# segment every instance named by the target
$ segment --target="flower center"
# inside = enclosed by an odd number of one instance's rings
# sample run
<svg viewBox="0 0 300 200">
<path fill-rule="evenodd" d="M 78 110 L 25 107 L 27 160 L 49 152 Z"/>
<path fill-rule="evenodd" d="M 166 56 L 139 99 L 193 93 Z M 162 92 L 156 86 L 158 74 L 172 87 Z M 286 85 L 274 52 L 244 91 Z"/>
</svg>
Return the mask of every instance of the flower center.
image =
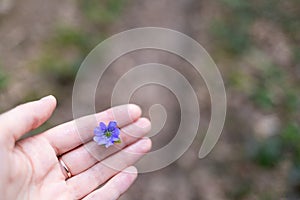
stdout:
<svg viewBox="0 0 300 200">
<path fill-rule="evenodd" d="M 110 131 L 106 131 L 104 135 L 108 138 L 111 137 L 112 133 Z"/>
</svg>

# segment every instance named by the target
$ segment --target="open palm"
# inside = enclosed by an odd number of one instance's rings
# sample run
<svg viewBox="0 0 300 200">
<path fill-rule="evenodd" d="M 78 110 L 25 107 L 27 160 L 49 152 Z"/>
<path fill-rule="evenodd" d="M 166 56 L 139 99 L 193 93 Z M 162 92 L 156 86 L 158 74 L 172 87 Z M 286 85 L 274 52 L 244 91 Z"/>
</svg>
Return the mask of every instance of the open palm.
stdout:
<svg viewBox="0 0 300 200">
<path fill-rule="evenodd" d="M 17 107 L 12 110 L 0 115 L 0 157 L 1 161 L 0 170 L 0 187 L 1 199 L 86 199 L 117 199 L 121 194 L 125 192 L 135 179 L 137 175 L 136 169 L 132 166 L 141 156 L 149 151 L 151 147 L 151 141 L 147 138 L 142 138 L 150 129 L 150 122 L 144 118 L 140 118 L 141 112 L 138 106 L 132 105 L 126 105 L 115 107 L 100 113 L 93 116 L 98 121 L 108 122 L 116 119 L 121 130 L 120 136 L 122 143 L 113 146 L 107 149 L 103 146 L 99 146 L 92 140 L 94 127 L 98 125 L 93 123 L 87 117 L 81 119 L 86 120 L 86 128 L 84 133 L 77 130 L 74 121 L 63 124 L 35 136 L 20 140 L 24 134 L 36 128 L 45 122 L 51 115 L 56 106 L 56 99 L 52 96 L 37 101 L 28 103 Z M 66 170 L 61 166 L 60 159 L 67 166 L 72 176 L 68 177 Z M 118 163 L 118 170 L 105 163 Z"/>
</svg>

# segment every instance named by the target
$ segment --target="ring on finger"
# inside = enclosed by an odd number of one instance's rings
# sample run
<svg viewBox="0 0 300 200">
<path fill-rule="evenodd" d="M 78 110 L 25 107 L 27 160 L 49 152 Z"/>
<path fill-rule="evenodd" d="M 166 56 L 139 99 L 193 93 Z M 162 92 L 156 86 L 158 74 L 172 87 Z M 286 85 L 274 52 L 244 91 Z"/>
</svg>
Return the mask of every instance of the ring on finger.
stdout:
<svg viewBox="0 0 300 200">
<path fill-rule="evenodd" d="M 64 175 L 66 173 L 67 174 L 67 178 L 71 178 L 72 176 L 72 175 L 69 169 L 62 159 L 60 158 L 58 159 L 61 166 L 65 172 Z"/>
</svg>

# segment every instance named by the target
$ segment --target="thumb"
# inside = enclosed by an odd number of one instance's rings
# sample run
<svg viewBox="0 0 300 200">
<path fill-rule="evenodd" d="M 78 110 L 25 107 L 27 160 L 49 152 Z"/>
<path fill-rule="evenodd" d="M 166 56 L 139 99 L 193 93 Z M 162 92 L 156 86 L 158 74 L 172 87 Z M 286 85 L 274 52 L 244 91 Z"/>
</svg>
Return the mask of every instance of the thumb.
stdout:
<svg viewBox="0 0 300 200">
<path fill-rule="evenodd" d="M 54 96 L 50 95 L 39 100 L 27 103 L 20 105 L 9 111 L 1 115 L 0 116 L 0 141 L 7 145 L 7 144 L 11 145 L 15 143 L 21 136 L 43 124 L 52 114 L 56 106 L 56 100 Z"/>
</svg>

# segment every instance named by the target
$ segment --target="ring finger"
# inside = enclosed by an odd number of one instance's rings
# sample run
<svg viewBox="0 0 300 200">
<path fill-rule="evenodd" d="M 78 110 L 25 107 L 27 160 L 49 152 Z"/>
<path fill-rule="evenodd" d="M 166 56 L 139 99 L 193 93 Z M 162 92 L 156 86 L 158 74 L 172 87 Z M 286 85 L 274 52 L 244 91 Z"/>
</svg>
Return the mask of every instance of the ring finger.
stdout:
<svg viewBox="0 0 300 200">
<path fill-rule="evenodd" d="M 96 164 L 92 167 L 85 171 L 67 180 L 67 184 L 70 188 L 71 191 L 76 199 L 80 199 L 93 191 L 98 187 L 104 183 L 113 176 L 127 167 L 133 165 L 140 158 L 151 149 L 151 140 L 148 138 L 144 138 L 127 147 L 123 150 L 111 156 Z"/>
</svg>

